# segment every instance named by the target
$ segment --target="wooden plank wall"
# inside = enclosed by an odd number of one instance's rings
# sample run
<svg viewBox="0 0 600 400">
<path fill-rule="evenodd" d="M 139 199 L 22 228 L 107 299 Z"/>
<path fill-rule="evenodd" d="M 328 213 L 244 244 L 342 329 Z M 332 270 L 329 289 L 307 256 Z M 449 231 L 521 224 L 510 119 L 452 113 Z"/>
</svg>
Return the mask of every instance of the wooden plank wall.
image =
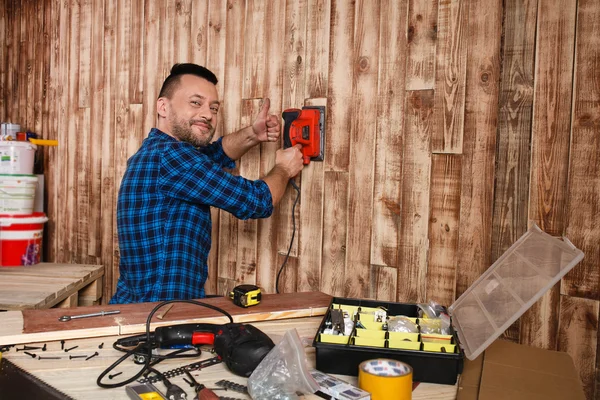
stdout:
<svg viewBox="0 0 600 400">
<path fill-rule="evenodd" d="M 46 177 L 46 260 L 106 265 L 104 297 L 109 299 L 118 276 L 119 251 L 115 219 L 116 196 L 127 158 L 134 153 L 155 121 L 155 100 L 160 85 L 174 61 L 206 64 L 219 77 L 218 93 L 224 100 L 217 136 L 226 135 L 252 120 L 265 96 L 271 98 L 271 111 L 278 114 L 287 107 L 327 105 L 325 162 L 311 164 L 296 181 L 301 187 L 301 200 L 294 213 L 297 227 L 288 263 L 278 287 L 283 291 L 319 290 L 336 295 L 412 302 L 433 299 L 449 305 L 526 230 L 530 220 L 555 236 L 565 235 L 587 254 L 583 261 L 504 334 L 507 339 L 568 352 L 574 357 L 589 400 L 600 394 L 598 322 L 600 290 L 600 3 L 595 0 L 416 0 L 402 1 L 388 0 L 222 0 L 158 2 L 139 0 L 0 0 L 0 120 L 17 123 L 45 138 L 59 139 L 59 147 L 40 150 Z M 256 283 L 273 293 L 278 269 L 291 242 L 294 192 L 290 190 L 271 219 L 243 222 L 215 209 L 208 293 L 223 293 L 238 283 Z M 236 172 L 255 179 L 270 170 L 278 144 L 265 144 L 249 153 L 239 164 Z"/>
</svg>

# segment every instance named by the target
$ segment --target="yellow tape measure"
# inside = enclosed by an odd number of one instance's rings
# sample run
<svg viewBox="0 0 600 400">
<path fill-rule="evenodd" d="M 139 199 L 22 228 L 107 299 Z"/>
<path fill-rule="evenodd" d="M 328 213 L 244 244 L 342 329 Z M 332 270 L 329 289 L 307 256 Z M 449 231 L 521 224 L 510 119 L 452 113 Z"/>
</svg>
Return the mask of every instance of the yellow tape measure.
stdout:
<svg viewBox="0 0 600 400">
<path fill-rule="evenodd" d="M 361 389 L 371 393 L 371 400 L 410 400 L 412 397 L 412 378 L 413 370 L 409 365 L 395 360 L 387 359 L 375 359 L 362 362 L 359 366 L 358 384 Z"/>
<path fill-rule="evenodd" d="M 261 291 L 259 287 L 254 285 L 239 285 L 234 288 L 229 294 L 229 298 L 233 300 L 233 303 L 239 306 L 244 308 L 259 304 L 261 300 Z"/>
</svg>

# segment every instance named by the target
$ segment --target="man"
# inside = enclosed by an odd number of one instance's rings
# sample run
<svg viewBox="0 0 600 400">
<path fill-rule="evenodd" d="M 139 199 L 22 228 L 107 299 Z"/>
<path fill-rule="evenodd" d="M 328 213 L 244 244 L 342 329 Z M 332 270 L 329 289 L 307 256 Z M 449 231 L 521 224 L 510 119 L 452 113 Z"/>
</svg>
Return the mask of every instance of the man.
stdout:
<svg viewBox="0 0 600 400">
<path fill-rule="evenodd" d="M 118 195 L 117 220 L 120 255 L 120 274 L 116 292 L 110 303 L 129 303 L 205 297 L 204 285 L 208 274 L 207 259 L 211 244 L 211 222 L 210 207 L 217 207 L 229 212 L 241 219 L 269 217 L 284 193 L 289 180 L 300 172 L 303 166 L 300 147 L 277 150 L 274 168 L 261 180 L 252 181 L 226 172 L 224 168 L 234 168 L 234 161 L 259 143 L 278 141 L 280 134 L 279 118 L 268 114 L 270 103 L 266 98 L 253 124 L 211 143 L 215 130 L 220 105 L 216 88 L 217 78 L 210 70 L 194 64 L 175 64 L 162 86 L 157 103 L 158 122 L 137 152 L 128 160 L 127 167 Z"/>
</svg>

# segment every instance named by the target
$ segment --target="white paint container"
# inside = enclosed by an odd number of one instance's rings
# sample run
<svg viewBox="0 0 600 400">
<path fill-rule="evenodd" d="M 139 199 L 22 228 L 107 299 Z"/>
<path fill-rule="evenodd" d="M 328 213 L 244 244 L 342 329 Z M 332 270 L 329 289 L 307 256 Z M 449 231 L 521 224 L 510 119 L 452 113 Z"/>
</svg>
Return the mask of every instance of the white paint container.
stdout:
<svg viewBox="0 0 600 400">
<path fill-rule="evenodd" d="M 20 174 L 31 175 L 33 171 L 34 162 L 37 146 L 29 142 L 7 141 L 0 141 L 0 174 Z"/>
<path fill-rule="evenodd" d="M 38 183 L 38 177 L 34 175 L 8 175 L 0 174 L 0 214 L 20 215 L 33 213 L 35 195 Z"/>
</svg>

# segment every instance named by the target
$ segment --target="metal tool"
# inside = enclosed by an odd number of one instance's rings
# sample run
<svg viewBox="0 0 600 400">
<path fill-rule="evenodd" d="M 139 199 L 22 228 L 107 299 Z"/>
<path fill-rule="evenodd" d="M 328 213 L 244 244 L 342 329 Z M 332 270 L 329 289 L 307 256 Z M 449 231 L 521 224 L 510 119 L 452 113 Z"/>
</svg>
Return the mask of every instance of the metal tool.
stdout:
<svg viewBox="0 0 600 400">
<path fill-rule="evenodd" d="M 86 314 L 70 316 L 65 315 L 60 317 L 59 321 L 64 322 L 71 321 L 69 320 L 76 319 L 92 317 L 109 315 L 116 314 L 120 313 L 119 309 L 114 311 L 103 311 L 95 313 Z"/>
</svg>

